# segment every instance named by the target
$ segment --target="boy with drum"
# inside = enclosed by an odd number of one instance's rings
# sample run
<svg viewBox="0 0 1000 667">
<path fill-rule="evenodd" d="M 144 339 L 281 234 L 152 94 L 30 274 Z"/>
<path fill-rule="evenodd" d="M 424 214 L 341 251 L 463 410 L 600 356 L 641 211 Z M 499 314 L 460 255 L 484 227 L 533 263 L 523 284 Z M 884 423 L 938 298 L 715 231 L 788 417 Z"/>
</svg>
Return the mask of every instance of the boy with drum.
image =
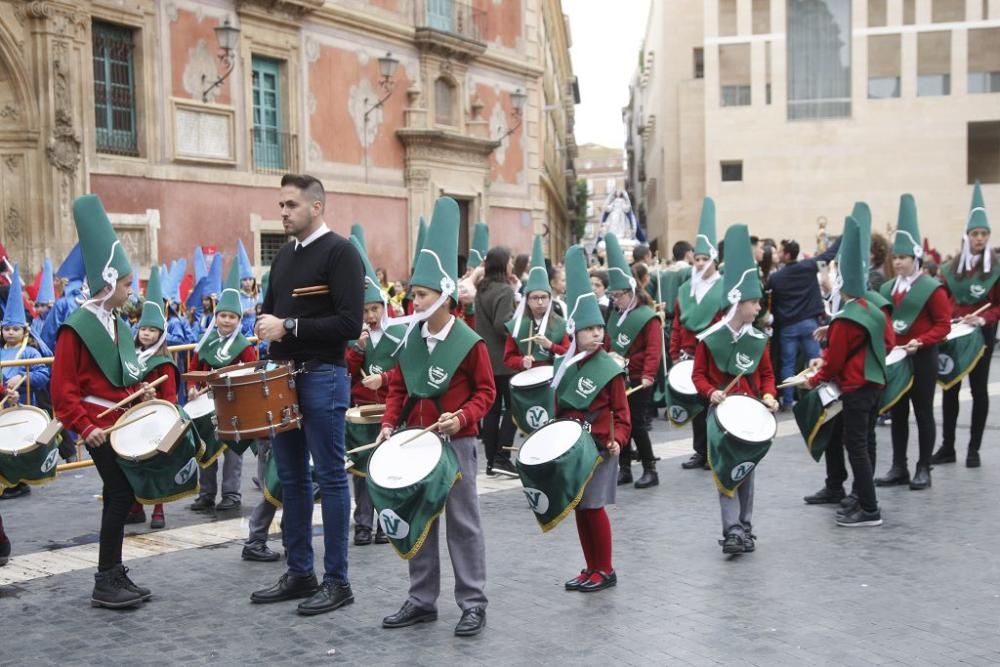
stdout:
<svg viewBox="0 0 1000 667">
<path fill-rule="evenodd" d="M 669 351 L 671 363 L 676 364 L 683 359 L 693 358 L 698 341 L 697 335 L 717 321 L 721 315 L 721 306 L 724 302 L 721 275 L 717 269 L 719 259 L 716 238 L 715 204 L 711 198 L 705 197 L 703 204 L 694 251 L 694 265 L 689 279 L 681 285 L 674 308 L 674 319 L 672 324 Z M 688 460 L 681 464 L 684 469 L 708 468 L 707 455 L 707 426 L 705 410 L 700 410 L 692 419 L 694 453 Z M 668 416 L 670 408 L 668 399 Z"/>
<path fill-rule="evenodd" d="M 1000 314 L 1000 257 L 989 246 L 991 232 L 980 187 L 977 180 L 974 191 L 960 256 L 942 268 L 950 301 L 952 317 L 971 327 L 978 327 L 986 348 L 968 375 L 972 399 L 970 437 L 966 460 L 966 467 L 980 467 L 979 451 L 989 411 L 989 396 L 987 387 L 991 360 L 996 341 L 997 325 Z M 956 461 L 955 434 L 959 408 L 959 394 L 961 381 L 943 391 L 942 410 L 943 415 L 942 444 L 930 461 L 935 464 L 952 463 Z"/>
<path fill-rule="evenodd" d="M 447 440 L 458 461 L 461 476 L 450 489 L 444 513 L 447 521 L 447 543 L 455 577 L 455 595 L 463 616 L 454 630 L 457 636 L 478 635 L 486 625 L 485 564 L 485 545 L 476 490 L 478 425 L 496 398 L 492 367 L 486 344 L 461 320 L 451 313 L 457 301 L 457 243 L 460 214 L 455 200 L 443 196 L 436 201 L 433 216 L 409 282 L 415 315 L 398 350 L 398 367 L 388 373 L 388 395 L 378 442 L 386 440 L 399 425 L 431 427 Z M 439 519 L 434 520 L 419 551 L 408 561 L 410 585 L 409 596 L 398 612 L 382 619 L 383 628 L 400 628 L 437 619 L 436 601 L 440 591 Z"/>
<path fill-rule="evenodd" d="M 718 491 L 722 522 L 723 539 L 719 541 L 724 554 L 750 553 L 755 550 L 755 536 L 752 532 L 752 521 L 756 466 L 768 451 L 770 440 L 749 443 L 736 441 L 716 417 L 721 405 L 730 396 L 750 396 L 763 402 L 750 404 L 761 409 L 739 417 L 749 423 L 756 419 L 774 424 L 771 414 L 777 410 L 776 389 L 767 336 L 752 326 L 760 311 L 761 286 L 747 228 L 743 225 L 731 225 L 724 239 L 727 263 L 722 292 L 730 309 L 724 318 L 698 336 L 699 342 L 695 352 L 693 380 L 699 394 L 714 407 L 707 419 L 708 459 Z"/>
<path fill-rule="evenodd" d="M 586 566 L 578 575 L 564 584 L 567 591 L 595 592 L 617 585 L 617 577 L 612 561 L 612 530 L 605 506 L 615 502 L 617 473 L 616 459 L 631 430 L 631 417 L 626 393 L 623 369 L 604 350 L 605 329 L 597 298 L 591 287 L 583 249 L 574 245 L 567 251 L 565 262 L 568 313 L 567 327 L 575 335 L 566 356 L 559 360 L 553 383 L 556 390 L 557 416 L 589 424 L 592 437 L 599 450 L 601 458 L 575 510 L 575 517 Z"/>
<path fill-rule="evenodd" d="M 239 263 L 234 261 L 213 316 L 213 325 L 208 328 L 195 349 L 197 356 L 191 363 L 190 371 L 206 371 L 240 363 L 255 363 L 258 359 L 257 351 L 241 333 L 241 308 L 239 292 L 240 280 Z M 200 473 L 200 493 L 189 509 L 199 512 L 212 510 L 225 511 L 238 509 L 241 505 L 242 454 L 250 444 L 245 440 L 238 443 L 225 443 L 224 460 L 222 478 L 222 499 L 216 507 L 215 498 L 218 487 L 218 457 L 221 452 L 216 452 Z M 198 387 L 192 386 L 188 390 L 188 400 L 193 400 L 199 393 Z M 200 435 L 207 441 L 206 433 Z"/>
</svg>

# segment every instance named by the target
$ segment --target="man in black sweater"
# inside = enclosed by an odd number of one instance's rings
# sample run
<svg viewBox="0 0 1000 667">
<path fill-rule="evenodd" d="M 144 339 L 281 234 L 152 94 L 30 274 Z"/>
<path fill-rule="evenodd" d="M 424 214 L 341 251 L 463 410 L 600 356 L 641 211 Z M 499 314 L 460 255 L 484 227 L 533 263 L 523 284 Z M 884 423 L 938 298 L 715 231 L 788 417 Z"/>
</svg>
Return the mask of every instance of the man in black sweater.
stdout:
<svg viewBox="0 0 1000 667">
<path fill-rule="evenodd" d="M 345 466 L 345 415 L 350 399 L 350 381 L 345 360 L 346 344 L 361 334 L 364 293 L 364 267 L 358 251 L 347 239 L 329 230 L 324 220 L 325 194 L 321 182 L 310 176 L 287 175 L 282 178 L 280 206 L 284 231 L 294 239 L 281 248 L 271 264 L 269 284 L 256 325 L 257 336 L 269 342 L 270 359 L 295 362 L 299 406 L 302 414 L 301 428 L 275 435 L 271 448 L 283 489 L 283 529 L 288 555 L 287 571 L 274 586 L 252 593 L 252 602 L 267 603 L 308 597 L 298 607 L 299 614 L 312 615 L 334 610 L 354 600 L 347 574 L 347 558 L 350 500 Z M 310 474 L 310 456 L 314 465 L 321 493 L 325 551 L 323 581 L 318 584 L 314 571 L 312 536 L 313 489 Z M 294 289 L 325 285 L 326 291 L 293 298 Z"/>
<path fill-rule="evenodd" d="M 769 288 L 772 294 L 771 306 L 780 346 L 780 362 L 781 372 L 779 382 L 794 374 L 800 351 L 805 350 L 805 361 L 820 357 L 819 344 L 813 336 L 825 311 L 817 277 L 818 263 L 831 261 L 837 254 L 840 244 L 839 239 L 822 254 L 809 259 L 798 260 L 799 244 L 792 240 L 783 240 L 781 244 L 780 259 L 784 266 L 769 277 Z M 785 388 L 781 395 L 781 410 L 786 410 L 792 406 L 794 388 Z"/>
</svg>

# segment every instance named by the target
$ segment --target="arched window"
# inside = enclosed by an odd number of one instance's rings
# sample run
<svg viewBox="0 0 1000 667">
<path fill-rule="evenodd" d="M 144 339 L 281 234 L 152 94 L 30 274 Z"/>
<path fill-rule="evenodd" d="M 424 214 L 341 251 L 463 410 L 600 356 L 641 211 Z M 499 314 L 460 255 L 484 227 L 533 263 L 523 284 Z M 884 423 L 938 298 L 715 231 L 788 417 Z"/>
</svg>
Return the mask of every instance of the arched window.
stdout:
<svg viewBox="0 0 1000 667">
<path fill-rule="evenodd" d="M 451 81 L 444 77 L 440 77 L 435 81 L 434 90 L 435 120 L 436 124 L 455 125 L 454 111 L 455 99 L 455 87 Z"/>
</svg>

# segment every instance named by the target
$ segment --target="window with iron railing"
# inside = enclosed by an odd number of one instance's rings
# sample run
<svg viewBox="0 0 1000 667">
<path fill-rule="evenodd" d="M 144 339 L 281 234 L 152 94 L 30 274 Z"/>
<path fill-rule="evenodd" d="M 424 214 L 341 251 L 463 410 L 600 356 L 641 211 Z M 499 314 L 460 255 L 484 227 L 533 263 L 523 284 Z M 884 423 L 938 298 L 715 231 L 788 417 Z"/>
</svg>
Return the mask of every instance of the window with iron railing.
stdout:
<svg viewBox="0 0 1000 667">
<path fill-rule="evenodd" d="M 288 238 L 285 234 L 277 233 L 262 232 L 260 236 L 260 252 L 261 266 L 270 266 L 274 258 L 282 246 L 287 242 Z"/>
<path fill-rule="evenodd" d="M 254 170 L 258 173 L 278 174 L 296 170 L 297 136 L 284 131 L 281 76 L 282 62 L 274 59 L 257 56 L 252 57 L 252 102 L 253 126 L 251 140 Z"/>
<path fill-rule="evenodd" d="M 456 0 L 425 0 L 425 11 L 423 16 L 418 18 L 423 20 L 420 26 L 454 34 L 473 41 L 482 41 L 486 34 L 486 12 L 476 8 L 470 4 Z"/>
<path fill-rule="evenodd" d="M 134 41 L 134 31 L 129 28 L 94 20 L 92 25 L 96 146 L 98 152 L 134 156 L 139 155 L 136 121 Z"/>
</svg>

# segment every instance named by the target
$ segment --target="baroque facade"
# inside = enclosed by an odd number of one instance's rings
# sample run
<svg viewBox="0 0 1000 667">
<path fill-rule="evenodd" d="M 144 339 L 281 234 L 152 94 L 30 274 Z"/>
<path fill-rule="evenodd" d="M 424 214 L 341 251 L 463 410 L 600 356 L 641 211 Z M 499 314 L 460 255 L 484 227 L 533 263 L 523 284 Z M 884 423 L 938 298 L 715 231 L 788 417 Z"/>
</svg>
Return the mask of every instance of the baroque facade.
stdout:
<svg viewBox="0 0 1000 667">
<path fill-rule="evenodd" d="M 473 223 L 488 222 L 494 243 L 528 250 L 533 233 L 545 233 L 549 252 L 559 257 L 570 240 L 575 178 L 573 119 L 579 96 L 569 57 L 570 36 L 559 0 L 130 0 L 0 0 L 0 237 L 13 258 L 37 269 L 45 254 L 59 260 L 76 241 L 71 214 L 72 198 L 90 191 L 100 195 L 138 269 L 190 255 L 194 245 L 214 246 L 229 255 L 241 237 L 259 267 L 265 265 L 283 240 L 277 205 L 277 188 L 282 172 L 308 172 L 322 179 L 328 191 L 327 221 L 342 234 L 356 221 L 364 224 L 371 257 L 396 279 L 406 279 L 418 217 L 430 215 L 435 197 L 448 194 L 459 202 L 463 220 L 459 249 L 467 249 Z M 227 22 L 240 31 L 228 62 L 220 62 L 220 42 L 214 31 Z M 388 53 L 397 64 L 389 82 L 379 69 Z M 212 87 L 231 61 L 231 75 Z"/>
</svg>

